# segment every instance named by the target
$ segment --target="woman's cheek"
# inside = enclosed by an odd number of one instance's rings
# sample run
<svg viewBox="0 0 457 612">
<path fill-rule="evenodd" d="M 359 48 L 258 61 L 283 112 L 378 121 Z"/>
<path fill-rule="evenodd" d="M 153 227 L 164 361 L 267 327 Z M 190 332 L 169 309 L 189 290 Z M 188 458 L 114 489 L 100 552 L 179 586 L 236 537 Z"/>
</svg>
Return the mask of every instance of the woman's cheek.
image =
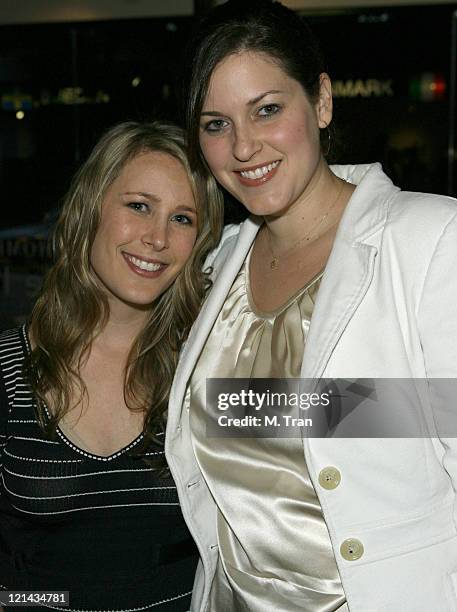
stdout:
<svg viewBox="0 0 457 612">
<path fill-rule="evenodd" d="M 275 148 L 286 153 L 298 149 L 305 149 L 314 145 L 318 138 L 306 123 L 291 122 L 284 123 L 280 128 L 277 128 L 271 135 L 270 141 Z"/>
<path fill-rule="evenodd" d="M 202 152 L 205 159 L 211 171 L 217 176 L 217 170 L 224 167 L 228 160 L 229 152 L 227 144 L 216 138 L 205 138 L 200 141 Z"/>
</svg>

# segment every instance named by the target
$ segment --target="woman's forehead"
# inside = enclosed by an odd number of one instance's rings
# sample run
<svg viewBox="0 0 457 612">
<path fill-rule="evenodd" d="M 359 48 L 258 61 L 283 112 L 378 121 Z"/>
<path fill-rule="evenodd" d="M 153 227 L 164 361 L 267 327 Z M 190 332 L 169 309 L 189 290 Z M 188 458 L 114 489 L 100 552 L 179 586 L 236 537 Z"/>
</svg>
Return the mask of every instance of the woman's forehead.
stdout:
<svg viewBox="0 0 457 612">
<path fill-rule="evenodd" d="M 294 81 L 284 70 L 276 59 L 264 53 L 253 51 L 243 51 L 225 57 L 215 68 L 211 76 L 204 104 L 222 101 L 228 96 L 232 99 L 238 97 L 248 101 L 268 91 L 287 90 L 291 88 Z"/>
</svg>

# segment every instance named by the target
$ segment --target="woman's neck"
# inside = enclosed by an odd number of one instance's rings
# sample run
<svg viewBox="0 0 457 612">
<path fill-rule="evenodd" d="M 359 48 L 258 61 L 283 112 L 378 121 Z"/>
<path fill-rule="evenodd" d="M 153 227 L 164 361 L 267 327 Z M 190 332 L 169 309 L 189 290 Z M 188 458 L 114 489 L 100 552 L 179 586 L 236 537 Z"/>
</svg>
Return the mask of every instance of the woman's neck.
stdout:
<svg viewBox="0 0 457 612">
<path fill-rule="evenodd" d="M 144 327 L 147 319 L 147 313 L 141 312 L 136 316 L 128 316 L 130 317 L 121 316 L 111 312 L 107 322 L 103 328 L 95 337 L 93 341 L 100 348 L 104 347 L 109 350 L 113 350 L 117 352 L 129 352 L 136 338 Z"/>
<path fill-rule="evenodd" d="M 306 241 L 311 244 L 328 231 L 328 229 L 338 223 L 353 190 L 353 186 L 343 181 L 334 175 L 326 163 L 322 161 L 307 189 L 293 205 L 281 216 L 269 216 L 265 218 L 269 244 L 273 252 L 279 254 L 301 240 Z"/>
</svg>

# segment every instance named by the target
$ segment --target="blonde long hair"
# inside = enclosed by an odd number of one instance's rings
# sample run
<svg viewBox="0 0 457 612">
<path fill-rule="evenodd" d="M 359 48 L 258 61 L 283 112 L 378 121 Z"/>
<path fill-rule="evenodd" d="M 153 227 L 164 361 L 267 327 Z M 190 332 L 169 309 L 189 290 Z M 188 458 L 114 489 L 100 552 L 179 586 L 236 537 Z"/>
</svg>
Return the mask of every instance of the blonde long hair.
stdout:
<svg viewBox="0 0 457 612">
<path fill-rule="evenodd" d="M 80 368 L 95 336 L 108 320 L 109 310 L 107 299 L 95 281 L 90 264 L 90 253 L 100 220 L 101 205 L 108 188 L 119 175 L 127 162 L 141 152 L 161 152 L 176 158 L 186 170 L 195 197 L 197 212 L 197 239 L 191 256 L 173 284 L 153 302 L 146 325 L 132 344 L 125 371 L 124 393 L 129 409 L 145 411 L 144 430 L 147 437 L 153 437 L 161 430 L 179 349 L 197 315 L 210 283 L 202 268 L 206 255 L 219 242 L 223 219 L 223 202 L 213 177 L 193 173 L 189 166 L 184 132 L 178 127 L 164 122 L 141 123 L 127 122 L 113 127 L 101 139 L 75 176 L 65 200 L 53 237 L 55 262 L 45 278 L 43 288 L 31 315 L 30 331 L 34 341 L 34 348 L 26 364 L 26 370 L 37 401 L 37 413 L 41 426 L 48 435 L 52 436 L 61 420 L 71 408 L 81 403 L 87 391 L 80 374 Z M 53 411 L 45 411 L 48 400 Z"/>
</svg>

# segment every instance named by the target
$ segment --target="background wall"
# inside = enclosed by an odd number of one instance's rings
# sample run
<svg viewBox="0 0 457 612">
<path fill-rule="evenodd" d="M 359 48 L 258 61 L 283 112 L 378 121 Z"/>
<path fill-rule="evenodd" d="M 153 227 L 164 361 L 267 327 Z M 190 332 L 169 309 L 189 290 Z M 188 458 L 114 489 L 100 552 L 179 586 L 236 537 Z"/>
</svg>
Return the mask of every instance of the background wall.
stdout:
<svg viewBox="0 0 457 612">
<path fill-rule="evenodd" d="M 0 5 L 0 24 L 25 23 L 46 23 L 68 21 L 84 21 L 114 19 L 125 19 L 151 17 L 191 16 L 201 8 L 221 3 L 225 0 L 1 0 Z M 457 4 L 452 0 L 284 0 L 284 4 L 295 10 L 320 10 L 336 8 L 345 8 L 414 5 L 422 5 Z"/>
<path fill-rule="evenodd" d="M 85 21 L 115 19 L 143 18 L 147 17 L 190 16 L 194 14 L 194 0 L 2 0 L 0 4 L 0 23 L 4 24 L 21 23 L 46 23 L 68 21 Z"/>
<path fill-rule="evenodd" d="M 0 190 L 2 197 L 0 220 L 0 317 L 20 319 L 28 313 L 50 259 L 46 239 L 72 175 L 103 131 L 115 122 L 160 117 L 179 121 L 180 85 L 187 42 L 194 24 L 194 9 L 202 10 L 211 0 L 156 0 L 1 0 L 0 5 Z M 287 1 L 307 17 L 325 47 L 335 98 L 335 137 L 331 149 L 331 162 L 350 163 L 381 161 L 389 176 L 404 189 L 456 194 L 456 80 L 457 16 L 455 3 L 415 4 L 383 2 L 383 6 L 366 6 L 379 3 L 365 0 L 363 8 L 345 0 L 318 1 L 292 0 Z"/>
</svg>

